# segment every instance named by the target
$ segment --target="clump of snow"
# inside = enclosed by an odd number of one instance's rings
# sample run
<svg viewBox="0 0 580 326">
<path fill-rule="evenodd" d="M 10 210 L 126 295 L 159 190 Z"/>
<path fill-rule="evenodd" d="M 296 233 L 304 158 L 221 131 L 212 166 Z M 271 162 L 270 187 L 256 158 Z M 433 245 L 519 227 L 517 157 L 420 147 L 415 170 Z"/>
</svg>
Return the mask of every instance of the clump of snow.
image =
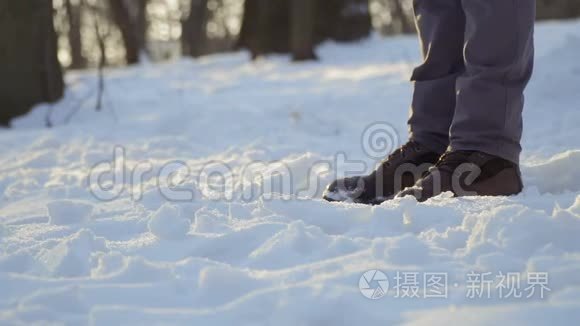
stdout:
<svg viewBox="0 0 580 326">
<path fill-rule="evenodd" d="M 580 167 L 580 150 L 570 150 L 554 156 L 547 161 L 525 167 L 523 172 L 529 184 L 538 188 L 540 192 L 544 192 L 556 193 L 566 191 L 580 191 Z"/>
<path fill-rule="evenodd" d="M 416 265 L 427 264 L 433 261 L 434 254 L 430 252 L 431 248 L 425 243 L 416 237 L 410 234 L 406 234 L 402 236 L 391 240 L 393 241 L 375 243 L 372 249 L 375 251 L 375 257 L 378 259 L 384 260 L 397 265 Z"/>
<path fill-rule="evenodd" d="M 55 200 L 46 204 L 49 216 L 49 223 L 55 225 L 81 224 L 90 221 L 94 209 L 93 205 L 87 202 L 68 200 Z"/>
<path fill-rule="evenodd" d="M 148 223 L 149 231 L 159 238 L 166 240 L 179 240 L 185 238 L 190 229 L 191 221 L 187 218 L 183 217 L 181 212 L 178 206 L 168 203 L 164 203 L 157 211 L 153 213 Z"/>
<path fill-rule="evenodd" d="M 173 278 L 171 269 L 167 265 L 146 260 L 142 257 L 123 257 L 122 264 L 118 270 L 104 277 L 105 279 L 126 284 L 129 283 L 146 283 L 161 282 L 170 280 Z"/>
<path fill-rule="evenodd" d="M 37 259 L 41 266 L 46 272 L 38 271 L 43 274 L 47 273 L 54 276 L 68 277 L 81 276 L 87 275 L 90 270 L 91 258 L 93 253 L 106 250 L 105 238 L 96 237 L 91 230 L 83 229 L 78 232 L 64 239 L 55 246 L 49 249 L 44 249 L 39 252 Z"/>
<path fill-rule="evenodd" d="M 243 296 L 250 292 L 257 287 L 262 287 L 266 285 L 264 281 L 252 277 L 247 271 L 243 271 L 225 266 L 210 266 L 202 269 L 199 274 L 198 287 L 200 295 L 204 297 L 202 306 L 212 306 L 224 304 Z"/>
<path fill-rule="evenodd" d="M 195 215 L 193 227 L 195 232 L 202 233 L 212 233 L 221 234 L 226 233 L 231 231 L 231 221 L 229 217 L 215 209 L 211 210 L 206 208 L 201 208 L 195 212 Z"/>
<path fill-rule="evenodd" d="M 21 306 L 26 307 L 42 306 L 57 313 L 78 314 L 85 314 L 89 312 L 90 308 L 84 295 L 84 292 L 80 290 L 78 286 L 67 286 L 60 288 L 45 290 L 40 290 L 25 298 L 21 302 Z"/>
</svg>

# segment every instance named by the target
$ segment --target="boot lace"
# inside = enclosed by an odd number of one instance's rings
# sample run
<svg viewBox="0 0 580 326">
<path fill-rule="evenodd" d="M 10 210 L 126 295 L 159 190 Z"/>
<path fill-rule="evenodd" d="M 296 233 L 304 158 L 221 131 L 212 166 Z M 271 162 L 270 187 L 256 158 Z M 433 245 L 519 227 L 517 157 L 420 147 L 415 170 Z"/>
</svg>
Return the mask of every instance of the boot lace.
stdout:
<svg viewBox="0 0 580 326">
<path fill-rule="evenodd" d="M 422 147 L 417 143 L 413 141 L 409 141 L 398 149 L 396 150 L 392 153 L 384 160 L 383 160 L 381 164 L 388 166 L 392 165 L 392 163 L 400 159 L 401 158 L 405 159 L 410 151 L 419 152 L 422 150 Z"/>
<path fill-rule="evenodd" d="M 462 164 L 469 162 L 469 157 L 474 152 L 468 151 L 455 151 L 451 152 L 445 152 L 439 159 L 436 163 L 433 169 L 437 169 L 444 170 L 451 172 L 458 168 Z"/>
</svg>

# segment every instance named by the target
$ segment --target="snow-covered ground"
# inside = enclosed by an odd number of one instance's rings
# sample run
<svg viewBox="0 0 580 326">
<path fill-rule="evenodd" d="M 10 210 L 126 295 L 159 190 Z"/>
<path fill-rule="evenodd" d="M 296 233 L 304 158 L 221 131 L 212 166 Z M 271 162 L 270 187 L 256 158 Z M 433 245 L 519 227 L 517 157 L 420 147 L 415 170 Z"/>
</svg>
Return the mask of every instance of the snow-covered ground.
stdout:
<svg viewBox="0 0 580 326">
<path fill-rule="evenodd" d="M 320 63 L 293 64 L 283 55 L 252 62 L 242 53 L 108 71 L 103 111 L 95 112 L 95 73 L 69 74 L 67 97 L 54 107 L 39 107 L 15 123 L 16 129 L 0 131 L 0 324 L 63 322 L 73 324 L 306 325 L 473 324 L 573 324 L 580 321 L 580 64 L 580 22 L 540 24 L 537 34 L 537 72 L 527 92 L 522 162 L 526 191 L 512 198 L 454 198 L 444 195 L 420 205 L 409 198 L 393 200 L 377 207 L 326 203 L 319 198 L 324 184 L 347 169 L 373 168 L 375 154 L 406 140 L 406 121 L 411 90 L 408 78 L 419 57 L 415 38 L 378 39 L 350 45 L 326 44 L 319 49 Z M 368 287 L 388 291 L 375 301 L 366 297 L 364 272 L 379 269 L 390 282 L 375 278 Z M 376 127 L 388 133 L 384 142 L 373 138 Z M 49 109 L 54 128 L 43 127 Z M 107 171 L 115 158 L 117 173 Z M 371 271 L 366 278 L 382 275 Z"/>
</svg>

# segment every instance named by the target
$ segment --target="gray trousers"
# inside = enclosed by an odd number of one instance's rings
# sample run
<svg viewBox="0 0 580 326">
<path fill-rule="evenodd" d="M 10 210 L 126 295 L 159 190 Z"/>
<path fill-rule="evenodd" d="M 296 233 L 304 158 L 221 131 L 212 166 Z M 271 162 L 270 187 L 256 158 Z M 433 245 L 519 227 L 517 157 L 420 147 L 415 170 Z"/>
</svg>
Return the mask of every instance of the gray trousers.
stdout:
<svg viewBox="0 0 580 326">
<path fill-rule="evenodd" d="M 410 138 L 435 151 L 454 150 L 475 150 L 485 152 L 518 163 L 521 150 L 523 92 L 532 74 L 534 53 L 533 36 L 535 13 L 535 0 L 414 0 L 414 8 L 424 62 L 414 70 L 412 78 L 414 82 L 414 92 L 409 122 Z"/>
</svg>

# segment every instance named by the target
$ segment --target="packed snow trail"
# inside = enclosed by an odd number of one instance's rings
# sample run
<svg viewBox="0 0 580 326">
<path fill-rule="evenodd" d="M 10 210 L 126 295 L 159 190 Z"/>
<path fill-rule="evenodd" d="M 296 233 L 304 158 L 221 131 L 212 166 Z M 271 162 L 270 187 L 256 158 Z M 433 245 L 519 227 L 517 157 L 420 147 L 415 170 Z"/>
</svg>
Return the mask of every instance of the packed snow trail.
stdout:
<svg viewBox="0 0 580 326">
<path fill-rule="evenodd" d="M 319 50 L 320 63 L 291 64 L 286 56 L 273 56 L 252 63 L 245 52 L 108 71 L 103 112 L 94 112 L 95 76 L 89 72 L 69 74 L 67 96 L 55 106 L 42 106 L 15 122 L 14 130 L 0 130 L 0 324 L 60 322 L 101 325 L 117 324 L 274 325 L 382 325 L 398 323 L 429 325 L 461 323 L 480 324 L 570 324 L 580 319 L 580 145 L 580 100 L 577 93 L 580 82 L 580 22 L 565 22 L 538 25 L 536 73 L 527 93 L 522 163 L 526 191 L 511 198 L 451 198 L 446 194 L 421 204 L 409 198 L 392 200 L 376 207 L 328 203 L 320 199 L 321 187 L 335 176 L 324 167 L 340 158 L 362 161 L 370 171 L 375 161 L 360 138 L 377 119 L 392 127 L 388 147 L 406 139 L 406 124 L 411 88 L 408 78 L 418 59 L 417 41 L 411 37 L 369 40 L 351 45 L 324 44 Z M 117 158 L 122 158 L 126 169 L 104 194 L 89 189 L 90 174 Z M 381 270 L 391 282 L 384 298 L 369 300 L 358 289 L 362 274 L 370 270 Z M 446 298 L 425 297 L 425 281 L 431 274 L 446 275 Z M 521 276 L 520 297 L 502 295 L 500 277 L 510 272 Z M 265 171 L 272 191 L 252 193 L 256 184 L 239 177 L 248 171 Z M 190 177 L 170 188 L 156 183 L 176 176 L 165 168 L 170 165 L 187 166 Z M 224 199 L 210 174 L 218 170 L 234 181 Z M 475 293 L 474 274 L 494 280 L 489 293 Z M 533 283 L 547 286 L 542 299 L 539 288 L 527 299 Z M 130 181 L 136 166 L 147 172 Z M 43 128 L 48 112 L 55 128 Z M 413 296 L 417 285 L 419 298 L 405 298 L 398 290 Z M 409 277 L 403 285 L 396 275 Z M 205 184 L 196 177 L 208 174 Z"/>
</svg>

